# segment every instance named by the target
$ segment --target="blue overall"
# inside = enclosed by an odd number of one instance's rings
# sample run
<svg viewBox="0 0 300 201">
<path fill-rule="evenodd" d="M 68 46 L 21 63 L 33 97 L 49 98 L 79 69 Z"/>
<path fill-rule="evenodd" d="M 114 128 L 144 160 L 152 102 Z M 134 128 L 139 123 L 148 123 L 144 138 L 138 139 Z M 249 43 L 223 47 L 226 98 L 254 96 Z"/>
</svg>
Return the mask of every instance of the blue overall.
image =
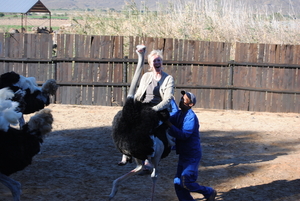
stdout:
<svg viewBox="0 0 300 201">
<path fill-rule="evenodd" d="M 170 121 L 173 125 L 169 130 L 169 135 L 176 138 L 176 153 L 179 154 L 179 159 L 177 168 L 177 172 L 174 179 L 174 185 L 177 196 L 180 201 L 194 201 L 193 197 L 191 196 L 190 192 L 195 192 L 203 194 L 206 199 L 213 193 L 213 188 L 199 185 L 196 181 L 198 177 L 198 170 L 202 154 L 200 138 L 199 133 L 199 122 L 197 117 L 193 110 L 189 109 L 185 114 L 180 110 L 170 117 Z"/>
</svg>

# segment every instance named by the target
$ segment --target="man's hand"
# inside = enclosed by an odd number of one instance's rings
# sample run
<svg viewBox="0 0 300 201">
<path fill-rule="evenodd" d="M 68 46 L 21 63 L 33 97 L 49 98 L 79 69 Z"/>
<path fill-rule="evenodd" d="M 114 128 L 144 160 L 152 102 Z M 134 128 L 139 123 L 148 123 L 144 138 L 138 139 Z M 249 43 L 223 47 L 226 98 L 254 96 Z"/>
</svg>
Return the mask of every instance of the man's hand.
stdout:
<svg viewBox="0 0 300 201">
<path fill-rule="evenodd" d="M 157 113 L 159 117 L 159 119 L 163 122 L 164 122 L 169 119 L 170 115 L 168 111 L 166 109 L 164 110 L 158 111 Z"/>
<path fill-rule="evenodd" d="M 163 123 L 167 124 L 170 128 L 172 125 L 172 123 L 168 120 Z"/>
</svg>

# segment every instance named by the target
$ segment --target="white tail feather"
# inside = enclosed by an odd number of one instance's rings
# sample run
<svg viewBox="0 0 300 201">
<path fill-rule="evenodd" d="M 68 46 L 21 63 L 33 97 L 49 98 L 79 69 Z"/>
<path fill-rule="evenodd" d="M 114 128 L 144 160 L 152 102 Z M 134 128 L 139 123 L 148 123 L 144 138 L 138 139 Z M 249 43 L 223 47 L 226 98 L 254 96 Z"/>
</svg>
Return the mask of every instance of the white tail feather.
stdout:
<svg viewBox="0 0 300 201">
<path fill-rule="evenodd" d="M 8 88 L 4 88 L 0 90 L 0 101 L 3 100 L 9 99 L 13 97 L 14 95 L 13 91 Z"/>
<path fill-rule="evenodd" d="M 7 121 L 8 122 L 13 125 L 17 125 L 19 123 L 18 119 L 19 120 L 20 117 L 21 119 L 22 113 L 18 112 L 15 111 L 14 108 L 8 108 L 10 109 L 5 109 L 3 112 L 3 116 Z"/>
<path fill-rule="evenodd" d="M 10 90 L 7 88 L 5 88 L 0 90 L 0 129 L 6 132 L 8 129 L 10 125 L 14 125 L 18 124 L 18 121 L 19 119 L 22 115 L 22 113 L 16 111 L 16 109 L 19 105 L 19 103 L 9 100 L 10 97 L 11 99 L 14 95 L 14 93 Z"/>
</svg>

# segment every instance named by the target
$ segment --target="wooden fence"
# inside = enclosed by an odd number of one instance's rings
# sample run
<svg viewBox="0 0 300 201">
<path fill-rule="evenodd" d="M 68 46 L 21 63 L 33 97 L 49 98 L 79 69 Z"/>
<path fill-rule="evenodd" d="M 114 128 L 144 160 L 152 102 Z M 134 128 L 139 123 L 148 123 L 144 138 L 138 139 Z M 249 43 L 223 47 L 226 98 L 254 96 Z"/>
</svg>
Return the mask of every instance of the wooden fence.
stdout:
<svg viewBox="0 0 300 201">
<path fill-rule="evenodd" d="M 0 33 L 0 73 L 14 71 L 25 76 L 35 76 L 39 84 L 52 77 L 57 80 L 60 87 L 53 101 L 60 104 L 80 104 L 87 105 L 122 106 L 135 69 L 137 58 L 134 47 L 139 44 L 145 44 L 149 53 L 153 49 L 162 49 L 164 54 L 164 71 L 172 75 L 175 80 L 175 98 L 179 100 L 181 90 L 185 89 L 194 93 L 197 97 L 196 107 L 212 109 L 226 109 L 277 112 L 293 112 L 300 113 L 300 45 L 259 44 L 239 43 L 234 44 L 219 42 L 196 41 L 165 38 L 109 36 L 95 36 L 64 34 L 55 36 L 57 47 L 53 49 L 53 36 L 45 34 L 8 34 Z"/>
</svg>

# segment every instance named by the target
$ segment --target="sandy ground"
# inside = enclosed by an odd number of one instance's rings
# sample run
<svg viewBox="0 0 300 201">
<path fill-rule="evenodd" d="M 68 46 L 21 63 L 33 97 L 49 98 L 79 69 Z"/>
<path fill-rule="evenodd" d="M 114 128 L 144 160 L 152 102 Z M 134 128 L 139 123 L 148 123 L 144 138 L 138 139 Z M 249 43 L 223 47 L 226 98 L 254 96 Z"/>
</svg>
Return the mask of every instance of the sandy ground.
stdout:
<svg viewBox="0 0 300 201">
<path fill-rule="evenodd" d="M 199 173 L 198 182 L 214 188 L 218 191 L 217 200 L 236 201 L 275 201 L 300 200 L 300 114 L 292 113 L 268 113 L 195 109 L 201 124 L 201 136 L 203 151 L 203 156 Z M 111 190 L 113 180 L 135 167 L 134 163 L 121 167 L 116 165 L 122 156 L 114 146 L 111 136 L 111 123 L 114 116 L 121 107 L 59 105 L 53 104 L 48 107 L 52 109 L 55 120 L 52 133 L 48 135 L 42 147 L 41 153 L 35 156 L 32 164 L 22 171 L 10 176 L 22 184 L 22 190 L 21 201 L 57 201 L 107 200 Z M 169 156 L 161 161 L 155 197 L 155 201 L 173 201 L 177 200 L 173 186 L 173 177 L 176 171 L 177 157 L 173 150 Z M 143 176 L 136 175 L 121 186 L 114 200 L 119 201 L 145 201 L 150 200 L 151 180 L 149 175 Z M 12 200 L 10 192 L 6 187 L 0 184 L 0 201 Z M 194 193 L 195 201 L 204 200 L 202 195 Z M 27 121 L 30 116 L 26 116 Z"/>
</svg>

